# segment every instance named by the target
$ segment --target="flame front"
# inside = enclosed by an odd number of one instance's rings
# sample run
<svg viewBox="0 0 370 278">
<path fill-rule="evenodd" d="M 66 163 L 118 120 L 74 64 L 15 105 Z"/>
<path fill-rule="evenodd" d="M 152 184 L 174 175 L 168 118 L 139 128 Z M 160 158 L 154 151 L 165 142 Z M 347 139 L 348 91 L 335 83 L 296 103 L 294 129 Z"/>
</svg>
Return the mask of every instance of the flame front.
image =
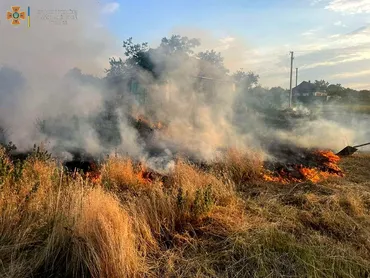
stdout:
<svg viewBox="0 0 370 278">
<path fill-rule="evenodd" d="M 286 169 L 282 169 L 275 171 L 269 171 L 265 170 L 263 177 L 264 180 L 272 182 L 277 182 L 285 184 L 293 182 L 297 182 L 310 181 L 316 183 L 322 180 L 326 179 L 330 177 L 341 177 L 345 175 L 338 165 L 339 160 L 340 162 L 340 157 L 336 155 L 330 151 L 316 151 L 312 153 L 312 157 L 310 162 L 314 166 L 306 166 L 301 164 L 293 165 L 291 170 L 289 171 Z"/>
</svg>

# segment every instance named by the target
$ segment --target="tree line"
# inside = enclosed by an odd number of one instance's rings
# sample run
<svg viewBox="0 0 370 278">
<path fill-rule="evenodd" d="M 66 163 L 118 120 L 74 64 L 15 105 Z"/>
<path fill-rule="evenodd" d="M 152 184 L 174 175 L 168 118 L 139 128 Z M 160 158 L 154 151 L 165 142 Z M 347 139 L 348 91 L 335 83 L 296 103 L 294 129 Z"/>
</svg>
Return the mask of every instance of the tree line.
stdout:
<svg viewBox="0 0 370 278">
<path fill-rule="evenodd" d="M 154 78 L 159 80 L 161 76 L 165 75 L 178 67 L 181 63 L 190 59 L 197 59 L 197 64 L 196 72 L 198 76 L 208 77 L 218 79 L 227 79 L 233 81 L 239 91 L 245 92 L 244 96 L 255 103 L 282 106 L 287 103 L 289 91 L 280 87 L 264 88 L 260 83 L 260 76 L 252 71 L 247 71 L 240 69 L 233 73 L 224 66 L 224 59 L 220 53 L 212 49 L 195 53 L 195 49 L 201 45 L 200 40 L 195 38 L 189 38 L 185 36 L 173 35 L 169 38 L 163 37 L 160 44 L 157 48 L 150 48 L 147 42 L 141 43 L 134 43 L 132 36 L 124 41 L 123 44 L 125 59 L 119 58 L 109 58 L 110 67 L 106 69 L 107 79 L 114 77 L 127 76 L 132 76 L 139 70 L 143 70 L 148 73 Z M 172 64 L 167 62 L 172 60 Z"/>
<path fill-rule="evenodd" d="M 173 35 L 168 38 L 166 37 L 162 38 L 160 45 L 155 48 L 151 48 L 147 42 L 141 43 L 134 43 L 132 36 L 123 42 L 124 53 L 126 59 L 118 58 L 109 58 L 110 68 L 106 69 L 106 75 L 108 79 L 112 77 L 134 75 L 139 70 L 143 70 L 151 74 L 153 78 L 157 79 L 174 69 L 182 62 L 191 59 L 198 59 L 198 67 L 196 70 L 199 76 L 221 79 L 227 78 L 233 81 L 241 93 L 244 94 L 244 98 L 260 105 L 269 106 L 282 107 L 288 105 L 289 90 L 279 87 L 266 88 L 261 85 L 259 75 L 251 71 L 247 71 L 240 69 L 233 73 L 224 66 L 224 59 L 220 53 L 212 49 L 196 53 L 195 49 L 201 45 L 201 40 L 194 38 L 189 38 L 185 36 Z M 324 80 L 316 80 L 313 82 L 315 91 L 326 92 L 331 102 L 348 103 L 370 103 L 370 90 L 356 90 L 342 86 L 341 84 L 331 84 Z M 171 66 L 162 62 L 170 59 L 174 61 Z M 163 59 L 153 59 L 153 57 L 160 57 Z"/>
<path fill-rule="evenodd" d="M 325 92 L 334 100 L 338 102 L 345 103 L 370 103 L 370 90 L 355 90 L 347 87 L 347 88 L 339 84 L 331 84 L 324 80 L 315 80 L 313 83 L 316 91 Z"/>
</svg>

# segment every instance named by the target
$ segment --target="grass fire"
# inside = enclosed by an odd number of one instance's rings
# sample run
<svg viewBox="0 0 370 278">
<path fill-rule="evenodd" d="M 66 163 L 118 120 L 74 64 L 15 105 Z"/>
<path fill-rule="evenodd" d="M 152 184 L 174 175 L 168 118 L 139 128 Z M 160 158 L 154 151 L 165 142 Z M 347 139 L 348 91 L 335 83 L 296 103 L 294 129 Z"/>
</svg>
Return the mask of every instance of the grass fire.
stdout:
<svg viewBox="0 0 370 278">
<path fill-rule="evenodd" d="M 76 157 L 72 160 L 61 163 L 42 148 L 36 148 L 20 161 L 10 148 L 0 148 L 1 240 L 0 259 L 3 265 L 2 275 L 14 277 L 57 277 L 151 277 L 170 276 L 193 277 L 199 275 L 244 277 L 265 275 L 320 276 L 345 275 L 349 270 L 356 278 L 369 274 L 369 203 L 369 156 L 361 154 L 341 159 L 330 151 L 301 149 L 292 157 L 286 157 L 294 163 L 281 164 L 263 161 L 261 154 L 227 149 L 213 161 L 201 163 L 178 157 L 173 170 L 166 173 L 159 173 L 133 158 L 114 155 L 99 162 L 94 158 Z"/>
<path fill-rule="evenodd" d="M 275 168 L 273 172 L 270 170 L 268 174 L 264 174 L 264 179 L 267 181 L 272 181 L 284 183 L 309 181 L 314 182 L 318 182 L 324 179 L 331 177 L 341 177 L 345 175 L 338 164 L 341 158 L 329 150 L 324 151 L 316 150 L 311 151 L 306 151 L 306 155 L 302 159 L 300 164 L 287 164 L 283 165 L 280 163 L 274 163 L 272 168 Z"/>
<path fill-rule="evenodd" d="M 231 2 L 219 3 L 200 12 L 204 3 L 198 3 L 191 14 L 202 26 L 221 5 L 233 17 L 216 14 L 218 28 L 208 32 L 191 28 L 162 28 L 179 15 L 178 3 L 160 8 L 161 3 L 145 3 L 120 6 L 120 2 L 31 0 L 32 20 L 24 22 L 21 17 L 14 27 L 10 21 L 1 21 L 0 30 L 0 53 L 0 278 L 62 277 L 111 278 L 204 277 L 370 277 L 370 159 L 369 148 L 370 130 L 370 91 L 359 89 L 359 80 L 365 75 L 354 65 L 364 57 L 360 41 L 367 40 L 365 27 L 344 35 L 326 34 L 327 28 L 292 36 L 297 41 L 275 40 L 285 46 L 272 46 L 270 41 L 257 36 L 262 49 L 254 49 L 254 43 L 224 32 L 223 28 L 246 9 L 231 10 Z M 297 46 L 301 36 L 305 43 L 291 60 L 302 65 L 294 87 L 287 89 L 289 77 L 289 56 L 283 55 L 288 46 Z M 322 67 L 334 67 L 339 58 L 351 62 L 358 72 L 352 84 L 357 90 L 339 85 L 355 76 L 347 72 L 333 72 L 328 75 Z M 115 34 L 132 34 L 136 29 L 145 28 L 137 37 L 148 35 L 154 41 L 139 43 L 130 37 L 117 43 Z M 1 6 L 15 17 L 24 12 L 26 6 L 15 7 L 7 0 Z M 183 30 L 183 34 L 154 39 L 156 30 Z M 345 47 L 348 40 L 356 41 L 356 50 L 361 50 L 360 60 L 348 47 L 343 55 L 338 47 Z M 242 32 L 250 35 L 263 34 L 262 27 L 254 22 Z M 281 11 L 267 9 L 275 24 L 280 24 Z M 259 5 L 250 4 L 256 9 L 254 19 L 260 18 Z M 333 84 L 310 78 L 332 78 Z M 326 50 L 328 37 L 336 50 Z M 333 12 L 337 5 L 329 4 L 325 12 Z M 329 61 L 314 61 L 315 53 Z M 181 8 L 182 14 L 194 5 L 190 3 Z M 344 22 L 335 23 L 337 29 L 344 28 Z M 307 12 L 322 4 L 316 2 Z M 325 34 L 325 38 L 317 39 L 317 34 Z"/>
</svg>

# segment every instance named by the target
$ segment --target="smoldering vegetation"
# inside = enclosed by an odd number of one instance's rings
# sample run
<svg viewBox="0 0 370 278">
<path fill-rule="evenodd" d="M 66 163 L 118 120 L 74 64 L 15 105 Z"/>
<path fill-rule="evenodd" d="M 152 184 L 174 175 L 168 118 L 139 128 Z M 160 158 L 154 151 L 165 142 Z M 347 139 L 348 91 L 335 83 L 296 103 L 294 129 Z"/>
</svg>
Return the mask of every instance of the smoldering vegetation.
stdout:
<svg viewBox="0 0 370 278">
<path fill-rule="evenodd" d="M 310 111 L 296 103 L 296 111 L 287 111 L 288 91 L 282 88 L 264 88 L 259 82 L 259 74 L 242 70 L 232 73 L 225 67 L 222 55 L 211 49 L 203 49 L 201 39 L 178 36 L 165 37 L 155 46 L 126 39 L 118 48 L 116 41 L 102 28 L 97 28 L 91 18 L 98 13 L 98 7 L 85 1 L 76 3 L 66 1 L 63 5 L 78 10 L 78 21 L 69 22 L 67 26 L 55 26 L 36 17 L 32 22 L 38 29 L 19 30 L 23 36 L 15 36 L 13 32 L 2 27 L 1 33 L 10 38 L 1 45 L 0 62 L 0 139 L 5 144 L 12 141 L 20 152 L 27 152 L 36 144 L 42 143 L 53 155 L 63 160 L 70 159 L 76 152 L 85 153 L 95 157 L 104 157 L 108 154 L 117 153 L 128 155 L 139 160 L 158 162 L 161 166 L 173 164 L 173 158 L 179 153 L 197 160 L 210 161 L 219 151 L 229 147 L 258 149 L 268 157 L 266 145 L 282 141 L 290 141 L 295 145 L 339 150 L 348 143 L 361 143 L 366 138 L 369 122 L 357 114 L 351 124 L 345 124 L 349 117 L 338 113 L 330 119 L 321 113 Z M 46 9 L 53 5 L 41 0 L 34 2 L 35 8 Z M 108 63 L 108 56 L 120 52 Z M 21 43 L 21 39 L 33 42 L 26 45 Z M 154 127 L 159 125 L 164 128 L 160 132 Z M 48 34 L 47 39 L 39 34 Z"/>
<path fill-rule="evenodd" d="M 156 49 L 142 50 L 131 55 L 143 52 L 145 62 L 150 63 L 150 71 L 141 65 L 122 61 L 120 66 L 111 59 L 111 66 L 106 77 L 100 78 L 87 74 L 76 68 L 69 71 L 60 80 L 56 80 L 50 89 L 50 95 L 46 94 L 24 110 L 23 96 L 33 92 L 22 73 L 6 66 L 0 69 L 1 89 L 1 139 L 4 144 L 10 141 L 16 144 L 19 151 L 29 151 L 34 144 L 42 144 L 58 158 L 67 159 L 78 153 L 84 153 L 96 157 L 103 157 L 112 153 L 129 155 L 135 159 L 160 162 L 162 166 L 170 163 L 178 153 L 194 159 L 208 161 L 213 159 L 218 152 L 231 147 L 242 149 L 247 148 L 264 152 L 267 157 L 269 145 L 279 142 L 287 142 L 304 147 L 315 147 L 339 150 L 345 143 L 365 140 L 368 124 L 366 117 L 361 121 L 361 115 L 356 115 L 359 121 L 348 123 L 348 116 L 337 115 L 331 119 L 321 114 L 316 114 L 304 107 L 293 110 L 286 110 L 287 91 L 282 89 L 273 96 L 274 91 L 262 88 L 258 83 L 258 77 L 253 81 L 254 74 L 241 72 L 231 75 L 226 74 L 221 60 L 217 62 L 215 53 L 208 58 L 213 60 L 209 61 L 196 58 L 185 52 L 167 53 L 170 46 L 175 49 L 176 45 L 163 44 Z M 243 79 L 237 80 L 237 74 L 244 74 Z M 178 37 L 174 36 L 175 43 L 181 43 Z M 135 92 L 131 91 L 134 85 L 139 87 Z M 127 48 L 136 46 L 132 42 Z M 128 61 L 139 58 L 128 57 Z"/>
<path fill-rule="evenodd" d="M 369 238 L 369 193 L 368 156 L 355 156 L 343 160 L 341 165 L 346 173 L 345 178 L 335 177 L 316 183 L 307 181 L 298 183 L 265 182 L 261 176 L 262 161 L 259 154 L 231 150 L 207 167 L 201 167 L 180 159 L 176 161 L 173 170 L 166 175 L 147 172 L 146 165 L 135 162 L 129 157 L 111 157 L 84 176 L 78 173 L 70 174 L 59 167 L 45 150 L 34 149 L 22 165 L 9 159 L 6 149 L 0 148 L 0 195 L 1 221 L 0 246 L 1 276 L 6 277 L 264 277 L 268 275 L 275 277 L 289 276 L 294 277 L 365 277 L 370 273 Z"/>
<path fill-rule="evenodd" d="M 80 8 L 79 21 L 63 27 L 42 24 L 19 37 L 2 29 L 9 39 L 0 45 L 0 238 L 0 277 L 278 277 L 368 277 L 370 272 L 369 220 L 369 156 L 359 154 L 341 160 L 330 152 L 312 153 L 311 148 L 339 150 L 348 143 L 361 143 L 367 136 L 369 122 L 363 112 L 349 115 L 321 113 L 326 109 L 337 111 L 335 105 L 328 106 L 320 105 L 314 109 L 295 103 L 295 110 L 287 109 L 288 91 L 282 88 L 263 88 L 256 73 L 242 71 L 230 73 L 224 65 L 222 55 L 212 50 L 201 49 L 201 40 L 178 36 L 164 37 L 158 46 L 135 43 L 132 39 L 124 40 L 122 54 L 110 59 L 109 65 L 103 66 L 101 61 L 120 51 L 111 46 L 115 43 L 103 30 L 91 28 L 96 10 L 85 1 L 66 1 L 65 5 Z M 49 6 L 45 1 L 35 0 L 34 5 L 44 9 Z M 272 170 L 283 169 L 284 177 L 267 171 L 270 164 Z M 285 171 L 290 166 L 299 177 Z"/>
</svg>

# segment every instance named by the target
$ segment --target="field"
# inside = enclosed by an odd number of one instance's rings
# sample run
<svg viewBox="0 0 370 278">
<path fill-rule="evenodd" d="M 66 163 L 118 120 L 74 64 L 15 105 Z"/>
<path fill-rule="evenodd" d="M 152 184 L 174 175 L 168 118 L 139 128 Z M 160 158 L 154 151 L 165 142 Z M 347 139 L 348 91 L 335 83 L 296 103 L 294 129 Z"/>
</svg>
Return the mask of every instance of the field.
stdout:
<svg viewBox="0 0 370 278">
<path fill-rule="evenodd" d="M 362 114 L 366 114 L 366 115 L 370 114 L 370 104 L 346 104 L 340 105 L 342 104 L 338 104 L 334 105 L 331 105 L 329 108 L 330 111 L 334 112 L 334 111 L 338 112 L 357 113 Z M 323 111 L 327 110 L 324 105 Z"/>
<path fill-rule="evenodd" d="M 370 273 L 370 154 L 357 154 L 342 160 L 339 165 L 345 171 L 345 177 L 333 177 L 317 183 L 307 182 L 283 184 L 264 181 L 261 177 L 261 163 L 258 154 L 247 154 L 232 150 L 209 167 L 198 167 L 178 158 L 174 172 L 164 177 L 145 175 L 145 165 L 140 165 L 127 158 L 111 158 L 101 166 L 100 175 L 85 176 L 76 174 L 72 177 L 52 160 L 41 152 L 33 153 L 24 164 L 13 164 L 4 151 L 0 150 L 0 206 L 2 213 L 0 217 L 0 277 L 233 277 L 368 277 Z"/>
</svg>

